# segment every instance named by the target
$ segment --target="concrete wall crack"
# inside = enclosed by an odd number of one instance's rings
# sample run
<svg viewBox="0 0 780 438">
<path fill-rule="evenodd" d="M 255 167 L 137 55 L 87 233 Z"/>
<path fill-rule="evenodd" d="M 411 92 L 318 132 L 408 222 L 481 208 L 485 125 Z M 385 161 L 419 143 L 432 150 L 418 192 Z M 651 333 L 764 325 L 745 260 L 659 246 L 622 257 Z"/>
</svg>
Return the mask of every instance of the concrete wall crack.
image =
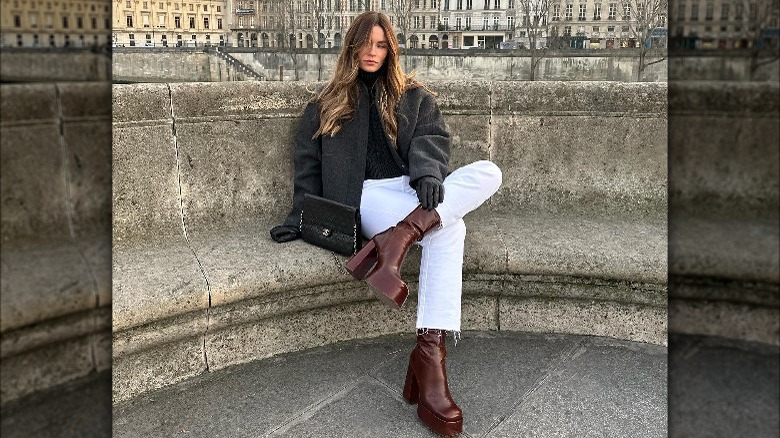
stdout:
<svg viewBox="0 0 780 438">
<path fill-rule="evenodd" d="M 206 325 L 203 335 L 203 352 L 206 371 L 209 371 L 209 366 L 208 355 L 206 345 L 206 338 L 209 330 L 210 322 L 210 311 L 212 304 L 212 300 L 210 282 L 207 274 L 196 252 L 193 247 L 189 238 L 183 204 L 183 195 L 181 177 L 181 166 L 178 143 L 175 114 L 171 87 L 170 84 L 166 84 L 169 95 L 169 105 L 176 163 L 177 182 L 178 188 L 179 213 L 183 235 L 189 249 L 195 258 L 200 272 L 204 280 L 207 289 L 208 299 L 208 306 L 206 310 Z"/>
</svg>

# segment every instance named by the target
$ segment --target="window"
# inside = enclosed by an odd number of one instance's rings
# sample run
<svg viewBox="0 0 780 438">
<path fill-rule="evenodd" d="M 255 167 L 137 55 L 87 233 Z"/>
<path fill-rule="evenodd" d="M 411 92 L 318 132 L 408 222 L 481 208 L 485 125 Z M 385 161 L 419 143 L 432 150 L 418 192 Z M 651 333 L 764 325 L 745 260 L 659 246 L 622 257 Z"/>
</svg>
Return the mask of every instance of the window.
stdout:
<svg viewBox="0 0 780 438">
<path fill-rule="evenodd" d="M 494 0 L 494 9 L 501 9 L 501 0 Z"/>
<path fill-rule="evenodd" d="M 691 6 L 691 11 L 690 20 L 693 21 L 698 21 L 699 9 L 699 5 L 697 2 L 693 2 Z"/>
<path fill-rule="evenodd" d="M 707 21 L 711 21 L 713 20 L 714 12 L 714 3 L 707 3 L 705 13 L 705 20 Z"/>
<path fill-rule="evenodd" d="M 93 29 L 97 29 L 97 19 L 96 17 L 92 17 L 91 20 L 91 28 Z"/>
<path fill-rule="evenodd" d="M 564 19 L 567 21 L 571 21 L 573 18 L 573 5 L 571 4 L 567 4 L 565 10 L 565 14 Z"/>
<path fill-rule="evenodd" d="M 14 18 L 14 27 L 20 28 L 21 26 L 21 18 L 19 15 L 15 15 Z"/>
<path fill-rule="evenodd" d="M 471 10 L 472 8 L 473 0 L 467 0 L 466 3 L 466 8 L 467 10 Z"/>
<path fill-rule="evenodd" d="M 143 9 L 148 9 L 148 2 L 143 2 L 143 6 L 142 4 Z"/>
<path fill-rule="evenodd" d="M 449 19 L 448 17 L 444 17 L 443 20 L 443 25 L 445 30 L 449 29 Z"/>
<path fill-rule="evenodd" d="M 63 16 L 62 19 L 62 26 L 63 28 L 67 28 L 69 27 L 69 23 L 68 18 L 67 16 Z"/>
<path fill-rule="evenodd" d="M 414 26 L 416 29 L 420 29 L 420 23 L 421 25 L 420 17 L 418 16 L 414 16 Z"/>
<path fill-rule="evenodd" d="M 514 19 L 516 19 L 512 16 L 508 16 L 507 19 L 507 25 L 509 29 L 514 29 Z"/>
<path fill-rule="evenodd" d="M 126 6 L 124 7 L 128 8 L 131 8 L 131 4 L 130 0 L 126 0 Z"/>
<path fill-rule="evenodd" d="M 220 18 L 218 18 L 217 21 L 217 29 L 222 29 L 223 27 L 222 23 L 222 19 Z"/>
<path fill-rule="evenodd" d="M 508 5 L 508 9 L 513 9 L 515 8 L 514 1 L 515 0 L 509 0 Z"/>
<path fill-rule="evenodd" d="M 221 6 L 217 5 L 219 6 L 216 6 L 216 12 L 220 13 L 221 11 Z"/>
<path fill-rule="evenodd" d="M 460 17 L 456 17 L 456 26 L 455 28 L 456 30 L 460 30 L 462 25 L 462 18 Z"/>
<path fill-rule="evenodd" d="M 159 2 L 158 10 L 159 9 L 164 9 L 164 4 L 161 2 Z"/>
<path fill-rule="evenodd" d="M 82 29 L 83 27 L 83 17 L 77 17 L 77 27 L 78 29 Z"/>
<path fill-rule="evenodd" d="M 177 10 L 179 10 L 179 3 L 175 3 L 174 5 L 174 9 Z"/>
<path fill-rule="evenodd" d="M 487 10 L 490 9 L 490 0 L 484 0 L 484 5 L 483 9 Z"/>
<path fill-rule="evenodd" d="M 30 25 L 32 28 L 36 28 L 38 27 L 37 20 L 37 15 L 33 14 L 32 13 L 29 17 L 29 21 Z"/>
<path fill-rule="evenodd" d="M 570 37 L 571 35 L 571 26 L 565 26 L 564 29 L 564 35 Z"/>
<path fill-rule="evenodd" d="M 195 17 L 189 17 L 189 27 L 190 29 L 194 29 L 195 27 Z"/>
<path fill-rule="evenodd" d="M 438 7 L 438 0 L 430 0 L 430 5 L 431 9 L 437 9 Z M 385 9 L 383 5 L 382 9 Z M 384 3 L 384 0 L 383 1 Z"/>
<path fill-rule="evenodd" d="M 194 11 L 194 6 L 193 4 L 189 4 L 189 11 L 192 11 L 190 12 Z"/>
<path fill-rule="evenodd" d="M 208 5 L 203 5 L 203 10 L 204 12 L 208 12 Z"/>
<path fill-rule="evenodd" d="M 586 4 L 582 3 L 580 4 L 579 5 L 579 12 L 578 19 L 579 21 L 583 21 L 586 20 Z"/>
<path fill-rule="evenodd" d="M 744 5 L 740 3 L 737 3 L 735 7 L 735 17 L 738 21 L 743 19 L 744 9 Z"/>
<path fill-rule="evenodd" d="M 622 19 L 625 20 L 630 20 L 631 10 L 631 4 L 629 3 L 624 3 L 623 6 L 623 14 Z"/>
<path fill-rule="evenodd" d="M 462 6 L 463 0 L 456 0 L 456 9 L 458 10 L 462 10 L 463 8 Z"/>
<path fill-rule="evenodd" d="M 498 29 L 499 25 L 499 18 L 498 16 L 494 16 L 493 19 L 493 27 L 496 31 Z"/>
<path fill-rule="evenodd" d="M 204 25 L 204 29 L 209 29 L 209 19 L 208 17 L 204 17 L 203 19 Z"/>
<path fill-rule="evenodd" d="M 165 17 L 167 17 L 163 14 L 159 14 L 158 17 L 158 27 L 163 28 L 165 28 Z"/>
<path fill-rule="evenodd" d="M 611 33 L 614 33 L 615 29 L 615 26 L 608 26 L 607 31 Z"/>
<path fill-rule="evenodd" d="M 599 32 L 599 28 L 598 26 L 594 26 L 593 28 L 592 26 L 592 31 L 593 33 L 597 33 Z"/>
<path fill-rule="evenodd" d="M 175 16 L 174 19 L 174 24 L 175 28 L 181 28 L 181 17 L 179 16 Z"/>
<path fill-rule="evenodd" d="M 554 6 L 553 4 L 553 10 L 552 21 L 560 21 L 560 6 L 559 4 L 555 4 Z M 525 20 L 527 21 L 527 16 Z"/>
<path fill-rule="evenodd" d="M 727 3 L 723 3 L 721 7 L 721 20 L 728 20 L 729 16 L 729 6 L 731 6 Z"/>
<path fill-rule="evenodd" d="M 617 4 L 615 3 L 610 3 L 609 6 L 608 14 L 608 19 L 611 20 L 615 20 L 616 18 Z"/>
<path fill-rule="evenodd" d="M 628 33 L 629 31 L 629 26 L 622 26 L 621 28 L 621 32 L 624 33 Z"/>
<path fill-rule="evenodd" d="M 596 3 L 594 6 L 594 9 L 593 20 L 601 20 L 601 5 L 600 3 Z"/>
</svg>

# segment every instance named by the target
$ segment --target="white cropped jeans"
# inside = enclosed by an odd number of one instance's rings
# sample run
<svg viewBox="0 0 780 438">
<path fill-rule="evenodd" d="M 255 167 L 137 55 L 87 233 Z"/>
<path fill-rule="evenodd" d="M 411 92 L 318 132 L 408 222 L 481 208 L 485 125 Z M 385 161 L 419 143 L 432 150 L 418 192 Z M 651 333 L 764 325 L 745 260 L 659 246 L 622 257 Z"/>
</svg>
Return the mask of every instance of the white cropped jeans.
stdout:
<svg viewBox="0 0 780 438">
<path fill-rule="evenodd" d="M 500 169 L 491 161 L 478 161 L 455 170 L 444 181 L 444 200 L 435 208 L 441 219 L 441 226 L 427 233 L 419 243 L 423 247 L 419 278 L 418 297 L 417 328 L 439 329 L 456 332 L 460 332 L 461 318 L 462 269 L 466 228 L 462 217 L 477 208 L 497 191 L 501 184 L 502 176 Z M 410 185 L 408 175 L 395 178 L 364 180 L 360 207 L 362 231 L 366 237 L 372 237 L 390 227 L 394 226 L 420 204 L 415 191 Z"/>
</svg>

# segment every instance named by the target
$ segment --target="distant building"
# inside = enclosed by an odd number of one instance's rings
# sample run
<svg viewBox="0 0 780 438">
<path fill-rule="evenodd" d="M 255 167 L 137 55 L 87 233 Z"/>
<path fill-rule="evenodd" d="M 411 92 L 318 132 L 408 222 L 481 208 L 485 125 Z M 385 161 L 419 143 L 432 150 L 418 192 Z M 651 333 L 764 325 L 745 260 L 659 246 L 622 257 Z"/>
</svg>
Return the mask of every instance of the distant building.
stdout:
<svg viewBox="0 0 780 438">
<path fill-rule="evenodd" d="M 7 47 L 82 47 L 108 45 L 111 26 L 111 4 L 109 0 L 0 0 L 0 46 Z"/>
<path fill-rule="evenodd" d="M 318 46 L 328 48 L 341 46 L 347 31 L 354 20 L 359 14 L 370 10 L 383 12 L 388 16 L 398 34 L 399 42 L 405 46 L 417 48 L 439 47 L 439 37 L 437 30 L 439 19 L 439 0 L 235 0 L 231 30 L 236 45 L 240 47 L 280 47 L 313 48 Z"/>
<path fill-rule="evenodd" d="M 128 46 L 199 47 L 207 45 L 229 45 L 229 29 L 226 21 L 228 6 L 228 2 L 224 0 L 113 0 L 113 26 L 112 41 L 115 46 Z"/>
<path fill-rule="evenodd" d="M 674 48 L 697 49 L 722 49 L 747 48 L 755 45 L 777 47 L 780 34 L 780 2 L 776 0 L 671 0 L 669 9 L 673 28 L 670 29 L 670 43 Z"/>
</svg>

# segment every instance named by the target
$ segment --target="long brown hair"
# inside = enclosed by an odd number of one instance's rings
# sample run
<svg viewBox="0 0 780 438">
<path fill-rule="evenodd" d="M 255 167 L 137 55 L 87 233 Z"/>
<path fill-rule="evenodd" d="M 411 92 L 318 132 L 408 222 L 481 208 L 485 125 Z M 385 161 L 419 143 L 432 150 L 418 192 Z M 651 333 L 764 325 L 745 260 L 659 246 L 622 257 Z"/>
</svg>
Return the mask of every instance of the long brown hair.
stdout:
<svg viewBox="0 0 780 438">
<path fill-rule="evenodd" d="M 399 43 L 387 15 L 373 11 L 368 11 L 357 16 L 346 34 L 343 47 L 338 58 L 334 77 L 314 99 L 320 106 L 320 126 L 313 136 L 326 135 L 334 136 L 341 128 L 343 122 L 352 118 L 358 99 L 357 82 L 361 51 L 370 44 L 370 34 L 374 26 L 379 26 L 383 29 L 388 46 L 388 54 L 380 70 L 380 76 L 377 80 L 379 99 L 378 109 L 383 121 L 386 133 L 395 145 L 397 136 L 397 122 L 395 110 L 402 94 L 405 90 L 423 85 L 413 79 L 414 75 L 406 75 L 399 64 Z"/>
</svg>

